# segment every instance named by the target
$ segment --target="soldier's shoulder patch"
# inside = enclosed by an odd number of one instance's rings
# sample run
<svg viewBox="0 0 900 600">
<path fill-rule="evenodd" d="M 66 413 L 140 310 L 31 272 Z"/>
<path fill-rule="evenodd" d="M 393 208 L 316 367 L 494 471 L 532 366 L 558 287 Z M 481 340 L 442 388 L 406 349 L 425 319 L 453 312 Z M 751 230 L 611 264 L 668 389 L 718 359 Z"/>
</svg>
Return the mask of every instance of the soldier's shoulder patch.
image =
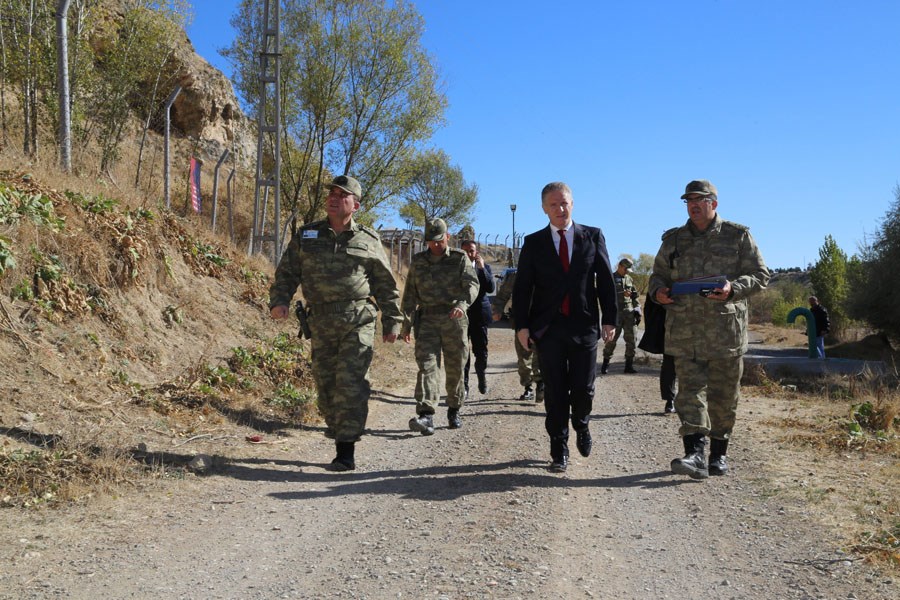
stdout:
<svg viewBox="0 0 900 600">
<path fill-rule="evenodd" d="M 681 227 L 674 227 L 662 233 L 661 239 L 665 240 L 669 237 L 670 237 L 676 233 Z"/>
<path fill-rule="evenodd" d="M 377 240 L 380 240 L 380 234 L 374 229 L 368 226 L 364 225 L 359 226 L 360 231 Z"/>
<path fill-rule="evenodd" d="M 740 231 L 743 232 L 749 231 L 749 227 L 741 224 L 725 220 L 723 220 L 723 226 L 731 227 Z"/>
</svg>

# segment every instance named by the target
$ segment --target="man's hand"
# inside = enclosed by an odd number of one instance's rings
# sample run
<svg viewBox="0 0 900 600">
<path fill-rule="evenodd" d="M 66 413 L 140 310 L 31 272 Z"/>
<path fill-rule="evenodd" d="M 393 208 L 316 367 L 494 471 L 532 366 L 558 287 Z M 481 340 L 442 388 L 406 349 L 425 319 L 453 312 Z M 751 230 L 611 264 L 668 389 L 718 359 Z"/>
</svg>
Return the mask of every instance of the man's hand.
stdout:
<svg viewBox="0 0 900 600">
<path fill-rule="evenodd" d="M 654 296 L 655 300 L 660 304 L 664 305 L 671 304 L 675 302 L 670 295 L 670 288 L 664 287 L 660 287 L 656 292 Z"/>
<path fill-rule="evenodd" d="M 483 269 L 485 264 L 483 259 L 481 255 L 480 254 L 476 254 L 474 259 L 475 265 L 476 268 Z"/>
<path fill-rule="evenodd" d="M 732 289 L 731 282 L 726 280 L 726 282 L 722 288 L 717 288 L 707 295 L 706 297 L 710 299 L 723 302 L 728 300 L 730 297 Z"/>
<path fill-rule="evenodd" d="M 528 350 L 532 350 L 532 341 L 530 338 L 530 332 L 528 328 L 523 328 L 516 332 L 516 335 L 520 343 L 524 348 Z"/>
<path fill-rule="evenodd" d="M 461 318 L 465 315 L 465 311 L 457 307 L 456 307 L 451 310 L 449 314 L 449 318 L 454 319 L 459 319 Z"/>
<path fill-rule="evenodd" d="M 614 338 L 615 334 L 616 327 L 613 325 L 602 325 L 601 333 L 601 337 L 602 341 L 607 342 Z"/>
<path fill-rule="evenodd" d="M 270 314 L 271 318 L 278 320 L 283 319 L 288 317 L 289 313 L 289 307 L 285 305 L 279 305 L 273 306 L 270 310 Z"/>
<path fill-rule="evenodd" d="M 500 321 L 502 317 L 502 314 L 496 311 L 492 311 L 492 319 L 495 323 L 496 322 Z"/>
<path fill-rule="evenodd" d="M 405 343 L 409 344 L 411 340 L 411 333 L 407 333 L 402 335 L 398 336 L 400 340 L 401 338 Z"/>
<path fill-rule="evenodd" d="M 398 336 L 397 334 L 393 333 L 389 334 L 387 334 L 383 335 L 383 342 L 389 343 L 393 343 L 397 340 Z"/>
</svg>

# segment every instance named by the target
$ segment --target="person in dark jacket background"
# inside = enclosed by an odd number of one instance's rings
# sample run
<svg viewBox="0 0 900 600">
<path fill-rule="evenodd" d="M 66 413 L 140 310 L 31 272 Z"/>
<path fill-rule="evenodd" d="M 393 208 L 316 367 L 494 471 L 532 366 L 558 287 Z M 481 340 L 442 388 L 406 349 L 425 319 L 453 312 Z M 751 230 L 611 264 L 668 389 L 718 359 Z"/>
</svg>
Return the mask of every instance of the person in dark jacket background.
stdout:
<svg viewBox="0 0 900 600">
<path fill-rule="evenodd" d="M 653 302 L 648 293 L 644 305 L 644 332 L 638 345 L 639 348 L 649 353 L 663 355 L 659 378 L 659 385 L 661 398 L 665 403 L 664 414 L 675 414 L 674 402 L 676 394 L 676 377 L 674 356 L 665 353 L 665 326 L 666 312 L 663 307 Z"/>
<path fill-rule="evenodd" d="M 478 389 L 481 394 L 486 394 L 488 390 L 486 378 L 486 369 L 488 357 L 488 327 L 492 321 L 492 314 L 490 298 L 486 295 L 495 292 L 495 281 L 490 267 L 479 253 L 477 243 L 472 240 L 466 240 L 460 245 L 472 263 L 478 277 L 479 289 L 475 300 L 467 310 L 468 318 L 468 336 L 471 342 L 471 352 L 465 366 L 464 375 L 464 381 L 465 393 L 469 392 L 469 376 L 472 354 L 475 358 L 475 370 L 478 381 Z"/>
<path fill-rule="evenodd" d="M 827 310 L 819 302 L 817 296 L 810 296 L 808 300 L 813 317 L 816 330 L 816 347 L 819 359 L 825 359 L 824 338 L 825 334 L 830 331 L 830 320 Z"/>
</svg>

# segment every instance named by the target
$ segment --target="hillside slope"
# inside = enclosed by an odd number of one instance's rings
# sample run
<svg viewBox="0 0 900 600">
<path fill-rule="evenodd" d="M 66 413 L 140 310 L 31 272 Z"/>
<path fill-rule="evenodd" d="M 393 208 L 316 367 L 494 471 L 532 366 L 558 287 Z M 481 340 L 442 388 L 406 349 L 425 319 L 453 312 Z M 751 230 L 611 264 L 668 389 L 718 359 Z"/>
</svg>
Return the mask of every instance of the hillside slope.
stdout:
<svg viewBox="0 0 900 600">
<path fill-rule="evenodd" d="M 0 176 L 0 236 L 16 265 L 7 267 L 0 277 L 0 354 L 4 359 L 0 378 L 0 426 L 5 454 L 65 449 L 78 454 L 96 479 L 125 480 L 136 449 L 154 445 L 154 438 L 170 441 L 211 431 L 227 422 L 273 429 L 267 422 L 282 422 L 311 411 L 311 381 L 305 369 L 305 347 L 288 343 L 290 336 L 280 338 L 287 355 L 278 365 L 264 364 L 280 331 L 268 317 L 267 290 L 273 267 L 262 258 L 247 259 L 200 224 L 149 208 L 133 207 L 108 197 L 51 190 L 25 172 L 1 171 Z M 6 477 L 1 497 L 12 503 L 33 502 L 47 491 L 39 489 L 16 490 L 14 477 Z M 277 386 L 288 384 L 304 393 L 303 403 L 268 405 Z M 238 381 L 226 364 L 239 356 L 253 372 Z M 123 469 L 104 469 L 89 460 L 103 456 Z M 77 499 L 77 490 L 62 495 Z M 247 361 L 255 361 L 263 367 L 262 371 Z"/>
</svg>

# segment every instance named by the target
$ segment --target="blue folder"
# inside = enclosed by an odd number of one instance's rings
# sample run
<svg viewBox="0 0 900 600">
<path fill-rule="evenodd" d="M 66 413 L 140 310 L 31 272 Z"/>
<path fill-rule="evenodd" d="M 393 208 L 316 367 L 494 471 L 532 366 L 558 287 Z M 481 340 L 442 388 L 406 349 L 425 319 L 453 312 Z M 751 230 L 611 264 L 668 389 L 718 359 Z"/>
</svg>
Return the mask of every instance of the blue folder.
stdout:
<svg viewBox="0 0 900 600">
<path fill-rule="evenodd" d="M 723 288 L 728 279 L 723 275 L 716 276 L 712 276 L 683 280 L 674 282 L 671 289 L 671 295 L 704 294 L 709 294 L 712 290 Z"/>
</svg>

